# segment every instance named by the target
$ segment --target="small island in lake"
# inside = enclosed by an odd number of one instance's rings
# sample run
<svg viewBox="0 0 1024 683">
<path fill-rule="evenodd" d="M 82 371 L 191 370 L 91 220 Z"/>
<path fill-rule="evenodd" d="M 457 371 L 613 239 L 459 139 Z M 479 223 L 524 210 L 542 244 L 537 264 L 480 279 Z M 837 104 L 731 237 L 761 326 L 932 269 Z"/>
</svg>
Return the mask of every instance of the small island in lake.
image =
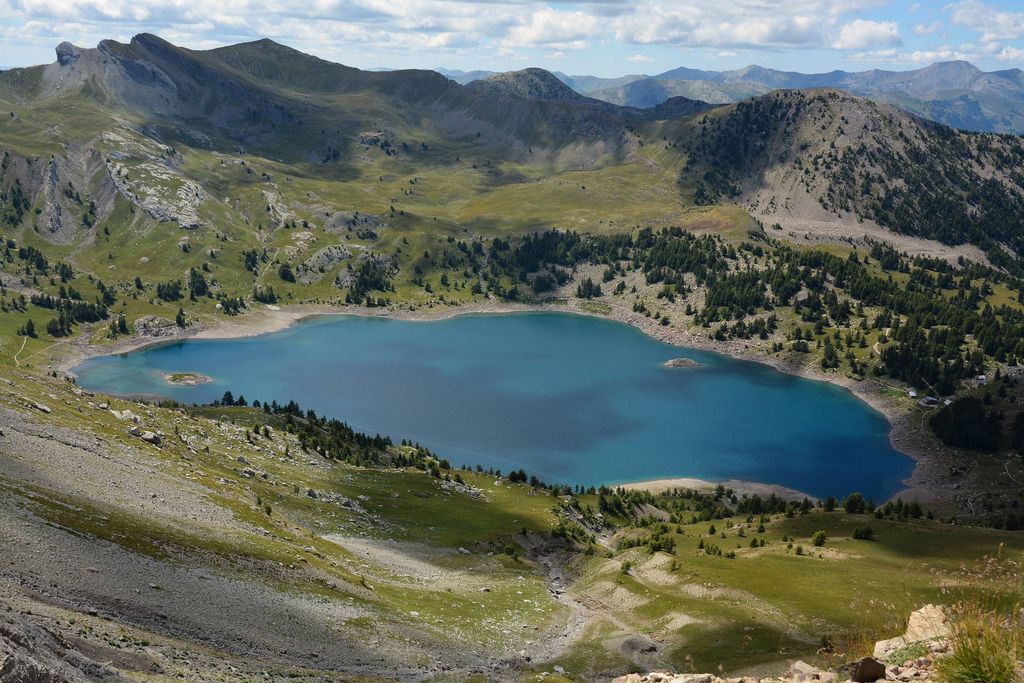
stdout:
<svg viewBox="0 0 1024 683">
<path fill-rule="evenodd" d="M 674 358 L 669 360 L 664 363 L 665 367 L 676 368 L 695 368 L 700 367 L 699 363 L 689 358 L 681 357 L 683 358 Z"/>
<path fill-rule="evenodd" d="M 178 373 L 166 373 L 162 375 L 165 382 L 172 385 L 183 386 L 196 386 L 213 382 L 212 377 L 196 373 L 180 372 Z"/>
</svg>

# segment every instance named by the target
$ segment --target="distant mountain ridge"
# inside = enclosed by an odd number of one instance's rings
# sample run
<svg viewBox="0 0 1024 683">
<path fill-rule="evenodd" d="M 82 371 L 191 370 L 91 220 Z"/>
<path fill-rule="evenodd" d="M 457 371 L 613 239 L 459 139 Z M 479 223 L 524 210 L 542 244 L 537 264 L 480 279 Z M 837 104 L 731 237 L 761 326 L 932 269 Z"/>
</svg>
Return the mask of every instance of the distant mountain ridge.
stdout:
<svg viewBox="0 0 1024 683">
<path fill-rule="evenodd" d="M 0 220 L 15 228 L 29 215 L 50 242 L 70 245 L 114 213 L 118 202 L 128 201 L 154 220 L 194 228 L 220 221 L 203 213 L 215 191 L 205 187 L 207 178 L 181 169 L 176 147 L 233 155 L 253 155 L 302 168 L 311 175 L 339 180 L 360 177 L 373 159 L 401 159 L 402 170 L 466 165 L 472 170 L 485 167 L 489 183 L 518 181 L 520 176 L 499 169 L 501 163 L 524 163 L 553 172 L 621 163 L 642 146 L 636 125 L 689 116 L 711 109 L 706 103 L 673 97 L 648 110 L 614 104 L 577 94 L 557 77 L 538 68 L 507 74 L 463 86 L 431 70 L 367 71 L 329 62 L 266 39 L 209 50 L 187 50 L 152 34 L 139 34 L 126 43 L 104 39 L 94 49 L 59 43 L 54 63 L 0 72 L 0 111 L 6 112 L 0 130 Z M 113 164 L 145 148 L 147 182 L 141 183 L 143 172 L 111 171 Z M 69 192 L 67 187 L 90 188 L 91 213 L 81 220 L 80 190 Z"/>
<path fill-rule="evenodd" d="M 56 47 L 56 63 L 4 72 L 0 77 L 0 99 L 29 104 L 84 98 L 99 108 L 132 114 L 168 142 L 181 135 L 221 148 L 243 146 L 295 159 L 308 160 L 334 153 L 365 132 L 386 127 L 418 140 L 431 137 L 466 141 L 526 155 L 535 147 L 553 150 L 570 143 L 620 145 L 629 118 L 649 118 L 654 112 L 692 114 L 708 105 L 670 106 L 647 112 L 582 96 L 546 71 L 535 69 L 500 76 L 463 86 L 429 70 L 366 71 L 323 60 L 266 39 L 209 50 L 182 49 L 152 34 L 138 34 L 128 44 L 106 39 L 95 48 L 81 48 L 65 42 Z"/>
<path fill-rule="evenodd" d="M 1024 70 L 1015 69 L 985 72 L 966 61 L 948 61 L 909 71 L 870 70 L 861 72 L 835 71 L 811 74 L 770 69 L 754 65 L 731 71 L 709 71 L 681 67 L 655 75 L 628 75 L 617 78 L 603 78 L 554 72 L 566 85 L 587 96 L 620 105 L 647 108 L 655 106 L 671 97 L 678 96 L 713 103 L 731 103 L 781 89 L 835 88 L 892 104 L 916 114 L 954 127 L 981 132 L 1024 133 Z M 443 70 L 445 76 L 462 83 L 494 77 L 495 73 L 483 71 L 464 72 Z"/>
<path fill-rule="evenodd" d="M 580 213 L 613 191 L 619 199 L 603 208 L 597 226 L 623 205 L 666 221 L 686 220 L 693 205 L 738 204 L 766 226 L 836 239 L 898 235 L 948 246 L 972 245 L 974 257 L 1016 269 L 1024 258 L 1024 179 L 1024 139 L 956 131 L 838 88 L 784 89 L 720 106 L 659 92 L 648 78 L 623 85 L 633 90 L 649 89 L 654 108 L 624 106 L 582 95 L 567 83 L 567 76 L 536 69 L 497 74 L 462 85 L 430 70 L 372 72 L 332 63 L 265 39 L 212 50 L 187 50 L 147 33 L 124 43 L 107 40 L 90 49 L 59 44 L 54 63 L 0 73 L 0 153 L 0 220 L 13 230 L 33 229 L 49 243 L 69 245 L 95 239 L 95 228 L 131 217 L 191 229 L 232 224 L 239 234 L 255 240 L 268 222 L 340 225 L 352 211 L 434 230 L 438 215 L 454 230 L 469 223 L 490 230 L 518 215 L 516 227 L 561 224 L 570 206 Z M 987 79 L 1019 80 L 1017 72 L 978 76 L 970 65 L 954 64 L 910 76 L 881 72 L 858 76 L 860 82 L 923 93 L 949 83 L 961 86 Z M 735 76 L 786 84 L 797 77 L 752 67 Z M 801 76 L 806 87 L 852 75 Z M 561 174 L 591 172 L 588 182 Z M 339 200 L 317 199 L 333 187 Z M 259 176 L 247 159 L 262 160 Z M 716 87 L 731 85 L 721 74 Z"/>
</svg>

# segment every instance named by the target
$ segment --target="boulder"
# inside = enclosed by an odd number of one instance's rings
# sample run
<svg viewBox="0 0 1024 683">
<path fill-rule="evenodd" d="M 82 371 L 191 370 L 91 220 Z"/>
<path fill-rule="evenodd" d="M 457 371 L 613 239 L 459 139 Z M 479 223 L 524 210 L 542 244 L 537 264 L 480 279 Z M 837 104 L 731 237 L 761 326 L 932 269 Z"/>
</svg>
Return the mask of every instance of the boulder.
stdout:
<svg viewBox="0 0 1024 683">
<path fill-rule="evenodd" d="M 142 440 L 148 443 L 155 445 L 159 445 L 161 440 L 160 435 L 151 431 L 143 431 L 139 436 Z"/>
<path fill-rule="evenodd" d="M 811 674 L 816 675 L 821 673 L 821 670 L 800 660 L 798 660 L 791 665 L 790 668 L 791 673 L 796 674 Z"/>
<path fill-rule="evenodd" d="M 941 646 L 948 638 L 950 633 L 947 616 L 942 607 L 930 603 L 910 614 L 906 631 L 904 635 L 875 643 L 873 657 L 884 662 L 901 649 L 916 643 L 923 643 L 931 645 L 937 644 Z"/>
<path fill-rule="evenodd" d="M 130 421 L 136 424 L 141 424 L 141 418 L 130 410 L 126 409 L 122 411 L 114 410 L 110 413 L 120 420 Z"/>
<path fill-rule="evenodd" d="M 931 604 L 928 604 L 910 615 L 906 632 L 903 637 L 909 642 L 931 641 L 941 638 L 949 638 L 950 630 L 946 613 L 942 607 Z"/>
<path fill-rule="evenodd" d="M 866 657 L 855 663 L 850 680 L 856 683 L 872 683 L 886 678 L 886 667 L 879 661 L 871 657 Z"/>
</svg>

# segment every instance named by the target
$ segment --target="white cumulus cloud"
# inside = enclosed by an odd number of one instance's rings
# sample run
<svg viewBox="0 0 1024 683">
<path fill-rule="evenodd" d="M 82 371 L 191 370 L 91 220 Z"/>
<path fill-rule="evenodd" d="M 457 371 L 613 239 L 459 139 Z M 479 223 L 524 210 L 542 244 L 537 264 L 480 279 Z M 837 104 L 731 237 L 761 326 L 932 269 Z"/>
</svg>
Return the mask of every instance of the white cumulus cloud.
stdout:
<svg viewBox="0 0 1024 683">
<path fill-rule="evenodd" d="M 732 0 L 715 3 L 699 0 L 309 0 L 303 3 L 285 3 L 273 0 L 0 0 L 0 64 L 14 65 L 18 52 L 52 58 L 52 47 L 62 39 L 89 47 L 105 37 L 125 41 L 138 32 L 151 32 L 188 47 L 203 48 L 267 37 L 333 60 L 366 65 L 435 66 L 439 60 L 469 68 L 494 68 L 563 54 L 568 62 L 587 60 L 593 54 L 595 63 L 651 63 L 645 45 L 676 47 L 682 64 L 688 50 L 699 50 L 700 58 L 726 59 L 749 53 L 751 61 L 770 62 L 784 51 L 844 51 L 838 60 L 913 60 L 942 55 L 978 57 L 990 63 L 1024 61 L 1024 11 L 1006 0 L 998 7 L 995 0 L 944 0 L 940 3 L 919 3 L 905 10 L 899 23 L 893 20 L 893 0 Z M 971 41 L 971 47 L 931 44 L 930 36 L 942 41 Z"/>
<path fill-rule="evenodd" d="M 978 32 L 980 42 L 985 43 L 1000 41 L 1017 40 L 1024 36 L 1024 12 L 1003 11 L 977 0 L 963 0 L 948 6 L 951 11 L 951 20 L 956 25 L 966 27 Z"/>
<path fill-rule="evenodd" d="M 575 49 L 586 47 L 586 40 L 596 34 L 599 28 L 599 23 L 596 17 L 580 11 L 561 11 L 549 8 L 544 8 L 532 13 L 527 21 L 511 27 L 508 32 L 504 42 L 509 45 L 517 46 L 534 45 Z"/>
<path fill-rule="evenodd" d="M 857 19 L 846 24 L 840 29 L 838 36 L 833 45 L 836 49 L 847 50 L 863 50 L 898 46 L 902 44 L 898 25 L 894 22 Z"/>
</svg>

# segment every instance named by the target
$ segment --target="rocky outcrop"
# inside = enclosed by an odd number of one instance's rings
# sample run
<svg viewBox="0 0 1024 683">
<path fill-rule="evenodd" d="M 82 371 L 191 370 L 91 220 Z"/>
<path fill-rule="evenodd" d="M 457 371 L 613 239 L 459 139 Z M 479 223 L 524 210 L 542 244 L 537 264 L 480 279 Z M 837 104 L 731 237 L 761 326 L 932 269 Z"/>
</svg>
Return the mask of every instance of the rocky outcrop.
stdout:
<svg viewBox="0 0 1024 683">
<path fill-rule="evenodd" d="M 700 367 L 700 364 L 689 358 L 682 357 L 680 358 L 676 358 L 666 361 L 664 365 L 670 368 L 695 368 Z"/>
<path fill-rule="evenodd" d="M 137 318 L 134 323 L 136 335 L 140 337 L 149 338 L 169 337 L 176 336 L 182 333 L 183 329 L 173 321 L 159 316 L 150 315 Z"/>
<path fill-rule="evenodd" d="M 108 218 L 113 209 L 118 189 L 114 181 L 108 174 L 102 154 L 90 145 L 73 142 L 64 144 L 64 154 L 26 157 L 5 150 L 0 165 L 0 189 L 16 198 L 13 217 L 20 224 L 32 224 L 47 241 L 57 244 L 68 244 L 91 237 L 97 225 Z"/>
<path fill-rule="evenodd" d="M 70 647 L 68 643 L 16 613 L 7 613 L 0 617 L 0 681 L 15 683 L 59 683 L 84 680 L 123 681 L 128 680 L 106 665 L 92 660 Z"/>
<path fill-rule="evenodd" d="M 362 234 L 372 233 L 376 235 L 377 231 L 385 226 L 381 217 L 356 211 L 354 212 L 336 212 L 329 216 L 324 215 L 324 229 L 329 232 L 338 232 L 355 231 Z"/>
<path fill-rule="evenodd" d="M 313 284 L 321 280 L 338 265 L 351 257 L 351 251 L 340 245 L 331 245 L 318 251 L 296 268 L 296 274 L 299 281 L 305 285 Z"/>
<path fill-rule="evenodd" d="M 350 262 L 348 269 L 344 269 L 335 277 L 335 285 L 340 288 L 346 288 L 351 287 L 357 278 L 357 274 L 375 281 L 388 280 L 396 275 L 399 271 L 397 259 L 393 256 L 365 252 L 360 254 L 354 269 Z"/>
<path fill-rule="evenodd" d="M 185 176 L 176 166 L 173 153 L 169 158 L 159 156 L 154 150 L 147 153 L 145 162 L 131 165 L 114 161 L 109 166 L 109 176 L 121 194 L 156 221 L 174 223 L 185 229 L 197 229 L 205 225 L 200 215 L 203 203 L 208 199 L 205 189 L 199 182 Z"/>
<path fill-rule="evenodd" d="M 67 66 L 74 63 L 80 57 L 81 49 L 66 41 L 59 44 L 56 48 L 56 54 L 58 62 L 61 66 Z"/>
<path fill-rule="evenodd" d="M 947 616 L 943 608 L 932 604 L 928 604 L 911 614 L 908 623 L 906 632 L 901 636 L 877 642 L 874 648 L 874 658 L 883 661 L 889 661 L 902 650 L 918 645 L 932 652 L 940 652 L 945 651 L 950 632 Z"/>
</svg>

